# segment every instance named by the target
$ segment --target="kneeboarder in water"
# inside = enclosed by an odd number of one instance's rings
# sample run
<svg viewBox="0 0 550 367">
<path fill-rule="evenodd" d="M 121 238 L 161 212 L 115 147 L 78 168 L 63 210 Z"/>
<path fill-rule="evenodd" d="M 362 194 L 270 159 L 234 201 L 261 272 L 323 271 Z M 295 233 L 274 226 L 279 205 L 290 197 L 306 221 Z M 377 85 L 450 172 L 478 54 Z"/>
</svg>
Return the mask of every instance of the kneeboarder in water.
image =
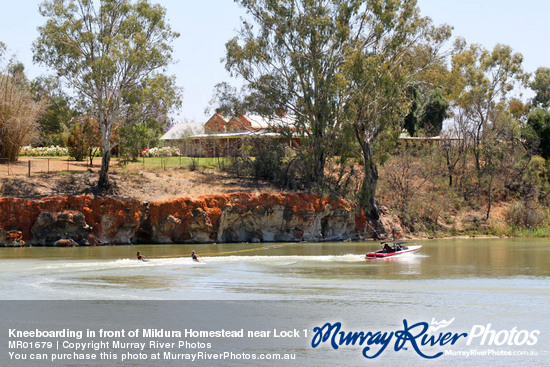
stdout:
<svg viewBox="0 0 550 367">
<path fill-rule="evenodd" d="M 198 262 L 199 262 L 198 258 L 194 250 L 193 249 L 191 256 L 193 260 L 193 261 Z"/>
<path fill-rule="evenodd" d="M 146 261 L 139 251 L 137 253 L 137 259 L 141 261 Z"/>
</svg>

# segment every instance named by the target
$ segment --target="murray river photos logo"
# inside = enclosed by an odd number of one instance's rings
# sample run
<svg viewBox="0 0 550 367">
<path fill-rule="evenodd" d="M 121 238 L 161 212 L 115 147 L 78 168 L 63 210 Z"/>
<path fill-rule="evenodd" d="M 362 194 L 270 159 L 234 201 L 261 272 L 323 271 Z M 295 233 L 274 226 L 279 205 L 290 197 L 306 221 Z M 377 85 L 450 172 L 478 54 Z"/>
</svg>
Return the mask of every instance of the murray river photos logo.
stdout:
<svg viewBox="0 0 550 367">
<path fill-rule="evenodd" d="M 443 320 L 438 322 L 434 318 L 431 323 L 421 322 L 410 324 L 407 320 L 403 320 L 403 329 L 392 331 L 344 331 L 340 322 L 326 323 L 322 326 L 313 328 L 313 336 L 311 345 L 314 349 L 324 343 L 336 350 L 344 346 L 357 346 L 362 347 L 362 354 L 364 358 L 373 359 L 379 356 L 387 349 L 392 347 L 395 352 L 412 349 L 420 356 L 427 359 L 434 359 L 444 355 L 444 350 L 434 352 L 432 348 L 453 346 L 460 342 L 464 342 L 468 346 L 474 345 L 487 346 L 533 346 L 538 342 L 539 330 L 528 331 L 520 330 L 516 327 L 509 330 L 494 330 L 491 324 L 481 325 L 474 325 L 469 332 L 445 332 L 441 330 L 452 324 L 454 318 L 449 321 Z M 425 352 L 426 348 L 430 348 L 430 352 Z"/>
</svg>

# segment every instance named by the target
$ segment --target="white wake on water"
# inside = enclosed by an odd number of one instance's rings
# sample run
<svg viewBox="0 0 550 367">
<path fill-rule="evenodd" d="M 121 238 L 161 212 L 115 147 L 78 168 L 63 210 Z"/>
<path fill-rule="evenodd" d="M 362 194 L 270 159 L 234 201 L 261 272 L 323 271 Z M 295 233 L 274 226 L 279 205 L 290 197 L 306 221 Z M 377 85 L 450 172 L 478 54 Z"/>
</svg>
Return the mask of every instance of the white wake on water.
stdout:
<svg viewBox="0 0 550 367">
<path fill-rule="evenodd" d="M 69 271 L 84 270 L 98 270 L 102 269 L 152 267 L 182 265 L 205 266 L 209 264 L 220 264 L 243 263 L 257 264 L 280 265 L 289 264 L 319 262 L 327 263 L 334 262 L 365 262 L 364 255 L 352 254 L 345 254 L 343 255 L 330 255 L 308 256 L 299 255 L 291 256 L 241 256 L 243 255 L 201 257 L 199 262 L 194 262 L 190 257 L 149 258 L 147 262 L 127 258 L 123 259 L 107 260 L 92 260 L 86 261 L 56 260 L 35 268 L 37 270 L 41 269 L 48 270 L 65 270 Z"/>
<path fill-rule="evenodd" d="M 292 266 L 301 265 L 308 266 L 314 263 L 336 264 L 341 263 L 373 263 L 370 261 L 366 261 L 363 254 L 342 254 L 340 255 L 314 255 L 310 256 L 302 255 L 278 256 L 245 256 L 241 255 L 221 256 L 210 256 L 200 257 L 200 262 L 195 262 L 189 257 L 150 258 L 145 262 L 130 258 L 106 260 L 54 260 L 38 266 L 33 266 L 33 270 L 40 272 L 44 270 L 48 272 L 57 271 L 62 273 L 67 272 L 98 271 L 103 270 L 153 268 L 180 266 L 202 267 L 207 266 L 219 266 L 235 264 L 242 264 L 276 266 Z M 412 254 L 404 254 L 386 259 L 376 259 L 373 261 L 388 260 L 404 261 L 405 262 L 418 260 L 426 255 Z"/>
</svg>

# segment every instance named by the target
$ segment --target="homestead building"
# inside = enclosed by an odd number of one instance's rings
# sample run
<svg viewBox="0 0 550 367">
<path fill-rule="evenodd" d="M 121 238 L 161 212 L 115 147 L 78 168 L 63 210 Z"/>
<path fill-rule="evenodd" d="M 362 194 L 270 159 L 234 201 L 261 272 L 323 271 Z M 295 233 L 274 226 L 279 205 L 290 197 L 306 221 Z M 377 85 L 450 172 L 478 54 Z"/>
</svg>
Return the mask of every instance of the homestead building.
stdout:
<svg viewBox="0 0 550 367">
<path fill-rule="evenodd" d="M 282 144 L 293 146 L 299 146 L 299 139 L 296 135 L 295 120 L 292 116 L 284 115 L 267 118 L 257 115 L 242 115 L 229 117 L 216 113 L 205 123 L 184 123 L 174 125 L 161 139 L 165 146 L 178 147 L 183 155 L 192 156 L 217 157 L 234 155 L 243 145 L 254 140 L 260 140 L 276 139 Z"/>
</svg>

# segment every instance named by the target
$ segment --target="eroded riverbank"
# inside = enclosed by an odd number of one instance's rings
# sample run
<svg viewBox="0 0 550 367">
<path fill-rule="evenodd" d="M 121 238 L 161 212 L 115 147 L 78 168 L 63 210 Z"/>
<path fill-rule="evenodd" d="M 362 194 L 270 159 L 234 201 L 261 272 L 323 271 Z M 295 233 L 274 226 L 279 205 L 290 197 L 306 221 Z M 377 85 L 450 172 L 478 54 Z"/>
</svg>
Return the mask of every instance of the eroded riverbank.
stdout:
<svg viewBox="0 0 550 367">
<path fill-rule="evenodd" d="M 342 199 L 333 199 L 307 194 L 260 194 L 237 193 L 233 194 L 205 196 L 197 199 L 184 198 L 163 202 L 154 202 L 85 196 L 52 197 L 35 200 L 8 198 L 0 198 L 0 245 L 19 245 L 14 239 L 20 231 L 22 241 L 34 245 L 78 245 L 153 243 L 273 242 L 282 241 L 332 241 L 353 240 L 368 236 L 366 219 L 354 206 Z"/>
</svg>

